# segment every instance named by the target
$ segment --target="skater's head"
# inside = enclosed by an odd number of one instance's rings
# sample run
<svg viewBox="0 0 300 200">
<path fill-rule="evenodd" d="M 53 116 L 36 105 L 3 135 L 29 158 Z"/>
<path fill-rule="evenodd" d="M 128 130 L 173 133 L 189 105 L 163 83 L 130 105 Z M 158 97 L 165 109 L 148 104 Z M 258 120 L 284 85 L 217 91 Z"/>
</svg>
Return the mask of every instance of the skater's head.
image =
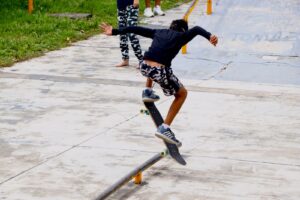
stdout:
<svg viewBox="0 0 300 200">
<path fill-rule="evenodd" d="M 184 32 L 188 30 L 188 24 L 185 20 L 181 19 L 177 19 L 179 20 L 173 20 L 170 26 L 170 29 L 176 31 L 180 32 Z"/>
</svg>

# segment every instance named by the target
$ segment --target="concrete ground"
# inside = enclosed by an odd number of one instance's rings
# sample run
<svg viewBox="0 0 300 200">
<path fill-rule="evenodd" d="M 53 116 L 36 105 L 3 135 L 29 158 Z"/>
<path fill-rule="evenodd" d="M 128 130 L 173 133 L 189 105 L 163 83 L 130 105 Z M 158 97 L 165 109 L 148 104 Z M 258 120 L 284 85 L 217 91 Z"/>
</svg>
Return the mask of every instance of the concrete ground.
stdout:
<svg viewBox="0 0 300 200">
<path fill-rule="evenodd" d="M 300 5 L 298 0 L 275 1 L 259 0 L 223 0 L 213 2 L 213 15 L 209 16 L 205 15 L 205 5 L 201 0 L 189 19 L 190 26 L 200 25 L 220 37 L 218 48 L 212 47 L 205 39 L 198 37 L 188 44 L 188 54 L 184 55 L 180 54 L 173 62 L 173 68 L 175 73 L 189 90 L 188 100 L 172 126 L 177 136 L 183 143 L 181 151 L 187 162 L 187 166 L 180 166 L 169 158 L 165 158 L 143 173 L 143 185 L 134 185 L 131 181 L 108 199 L 147 200 L 175 200 L 179 199 L 206 200 L 298 200 L 300 196 L 300 57 Z M 0 68 L 0 200 L 7 200 L 71 200 L 93 199 L 108 187 L 134 168 L 165 148 L 162 142 L 154 136 L 155 127 L 149 116 L 138 113 L 142 107 L 141 94 L 145 80 L 135 68 L 137 62 L 133 55 L 130 68 L 117 68 L 113 66 L 120 61 L 118 37 L 109 37 L 98 35 L 87 40 L 75 43 L 69 47 L 48 53 L 44 56 L 16 64 L 9 68 Z M 167 27 L 173 19 L 181 18 L 190 4 L 187 4 L 167 12 L 165 16 L 142 20 L 150 26 Z M 172 99 L 164 96 L 156 85 L 155 90 L 163 98 L 156 104 L 164 116 Z M 151 41 L 140 37 L 143 50 L 147 49 Z"/>
</svg>

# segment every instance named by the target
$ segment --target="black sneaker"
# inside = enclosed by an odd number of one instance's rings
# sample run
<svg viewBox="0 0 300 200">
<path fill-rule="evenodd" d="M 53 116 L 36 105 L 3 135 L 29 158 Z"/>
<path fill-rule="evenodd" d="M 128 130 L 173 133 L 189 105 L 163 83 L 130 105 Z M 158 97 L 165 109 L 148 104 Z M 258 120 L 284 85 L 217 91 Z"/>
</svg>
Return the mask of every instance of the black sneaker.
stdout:
<svg viewBox="0 0 300 200">
<path fill-rule="evenodd" d="M 161 98 L 157 95 L 156 95 L 154 91 L 150 89 L 145 89 L 144 91 L 143 89 L 142 98 L 143 102 L 154 102 L 159 100 Z"/>
<path fill-rule="evenodd" d="M 154 134 L 158 137 L 169 143 L 171 143 L 177 145 L 179 147 L 183 144 L 178 140 L 176 138 L 174 134 L 170 129 L 171 128 L 164 128 L 163 124 L 162 126 L 161 124 L 158 128 L 156 133 Z"/>
</svg>

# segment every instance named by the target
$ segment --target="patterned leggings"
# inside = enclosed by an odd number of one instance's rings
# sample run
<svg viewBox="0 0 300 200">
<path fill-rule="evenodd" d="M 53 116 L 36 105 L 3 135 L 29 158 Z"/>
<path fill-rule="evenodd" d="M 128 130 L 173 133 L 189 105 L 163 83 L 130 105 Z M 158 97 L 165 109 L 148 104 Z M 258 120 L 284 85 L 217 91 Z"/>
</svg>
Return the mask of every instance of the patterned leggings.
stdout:
<svg viewBox="0 0 300 200">
<path fill-rule="evenodd" d="M 140 63 L 141 63 L 143 58 L 142 51 L 140 46 L 139 41 L 135 34 L 131 33 L 127 34 L 120 35 L 120 46 L 123 60 L 128 59 L 129 59 L 129 55 L 128 38 L 129 36 L 130 41 L 136 57 L 137 57 Z M 131 6 L 127 6 L 125 10 L 118 10 L 118 20 L 119 28 L 121 28 L 129 26 L 137 26 L 138 20 L 138 15 L 139 9 L 134 7 L 133 5 L 129 5 Z"/>
</svg>

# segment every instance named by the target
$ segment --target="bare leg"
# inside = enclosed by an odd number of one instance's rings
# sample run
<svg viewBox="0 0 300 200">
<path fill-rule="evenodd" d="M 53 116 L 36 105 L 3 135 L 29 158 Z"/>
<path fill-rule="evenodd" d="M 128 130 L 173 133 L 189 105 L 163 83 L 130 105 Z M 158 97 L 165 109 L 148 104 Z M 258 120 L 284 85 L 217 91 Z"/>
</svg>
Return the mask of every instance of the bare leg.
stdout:
<svg viewBox="0 0 300 200">
<path fill-rule="evenodd" d="M 146 85 L 146 87 L 151 88 L 152 88 L 152 85 L 153 81 L 149 78 L 147 78 Z"/>
<path fill-rule="evenodd" d="M 168 125 L 171 125 L 172 122 L 176 116 L 183 104 L 184 103 L 187 96 L 187 90 L 183 87 L 181 87 L 178 92 L 174 95 L 175 97 L 175 98 L 170 107 L 166 118 L 165 119 L 164 123 Z"/>
<path fill-rule="evenodd" d="M 155 0 L 155 6 L 160 6 L 160 1 L 162 0 Z"/>
<path fill-rule="evenodd" d="M 156 15 L 163 16 L 166 14 L 161 10 L 161 4 L 160 6 L 161 2 L 160 0 L 155 0 L 154 14 Z"/>
<path fill-rule="evenodd" d="M 145 4 L 146 8 L 150 8 L 151 6 L 150 0 L 145 0 Z"/>
</svg>

